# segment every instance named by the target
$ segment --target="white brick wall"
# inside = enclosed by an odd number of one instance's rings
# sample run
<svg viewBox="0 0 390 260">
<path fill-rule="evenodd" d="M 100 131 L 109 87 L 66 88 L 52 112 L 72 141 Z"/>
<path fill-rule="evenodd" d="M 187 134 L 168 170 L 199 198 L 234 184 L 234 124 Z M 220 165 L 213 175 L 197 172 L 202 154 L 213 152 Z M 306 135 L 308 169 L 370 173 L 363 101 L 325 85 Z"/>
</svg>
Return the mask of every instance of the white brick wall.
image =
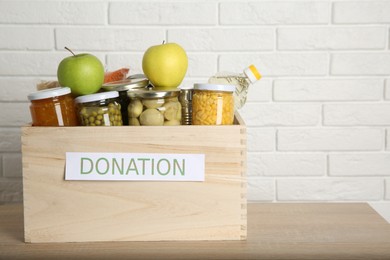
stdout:
<svg viewBox="0 0 390 260">
<path fill-rule="evenodd" d="M 282 28 L 278 29 L 278 38 L 277 45 L 279 50 L 348 50 L 371 49 L 384 49 L 387 41 L 386 37 L 387 35 L 387 27 L 381 26 L 383 27 L 309 27 L 287 28 Z"/>
<path fill-rule="evenodd" d="M 359 76 L 363 75 L 382 76 L 388 76 L 390 73 L 390 52 L 373 52 L 371 53 L 365 52 L 361 53 L 336 53 L 332 54 L 330 68 L 331 66 L 331 75 L 352 75 Z"/>
<path fill-rule="evenodd" d="M 383 80 L 379 79 L 336 79 L 322 78 L 320 79 L 278 79 L 274 81 L 274 100 L 277 101 L 377 101 L 382 99 L 383 95 Z"/>
<path fill-rule="evenodd" d="M 113 70 L 125 66 L 130 68 L 131 73 L 142 73 L 142 55 L 148 47 L 166 41 L 179 43 L 186 49 L 189 59 L 189 68 L 183 85 L 189 86 L 196 82 L 202 82 L 218 71 L 240 71 L 249 64 L 256 64 L 264 78 L 250 88 L 247 105 L 240 111 L 247 125 L 248 142 L 248 200 L 256 201 L 369 201 L 390 206 L 390 1 L 376 0 L 322 0 L 318 1 L 304 0 L 276 1 L 267 0 L 249 1 L 214 0 L 210 1 L 133 0 L 123 1 L 106 0 L 86 1 L 59 0 L 55 1 L 0 1 L 0 111 L 0 177 L 0 203 L 22 201 L 20 138 L 20 126 L 30 121 L 26 96 L 35 89 L 36 82 L 43 79 L 55 79 L 58 63 L 69 54 L 63 47 L 67 46 L 78 52 L 91 52 L 105 63 L 106 69 Z"/>
<path fill-rule="evenodd" d="M 329 155 L 329 174 L 332 176 L 390 176 L 390 153 L 368 153 L 365 152 L 361 153 L 337 153 Z"/>
</svg>

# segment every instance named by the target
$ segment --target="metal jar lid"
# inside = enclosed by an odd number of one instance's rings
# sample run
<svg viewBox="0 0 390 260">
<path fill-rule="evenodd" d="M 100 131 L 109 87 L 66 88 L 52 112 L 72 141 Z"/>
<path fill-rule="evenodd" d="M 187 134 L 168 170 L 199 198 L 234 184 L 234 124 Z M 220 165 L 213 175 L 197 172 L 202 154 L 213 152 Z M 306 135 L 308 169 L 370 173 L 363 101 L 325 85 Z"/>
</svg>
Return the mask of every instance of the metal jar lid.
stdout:
<svg viewBox="0 0 390 260">
<path fill-rule="evenodd" d="M 141 88 L 136 89 L 132 89 L 127 92 L 127 95 L 131 98 L 159 98 L 174 97 L 178 97 L 180 92 L 180 89 L 175 89 L 166 91 L 158 90 L 154 90 L 153 88 L 149 87 L 148 88 L 144 88 L 140 89 Z"/>
<path fill-rule="evenodd" d="M 132 89 L 146 88 L 145 87 L 149 85 L 149 80 L 145 78 L 129 78 L 123 80 L 106 83 L 102 85 L 102 89 L 103 89 L 107 91 L 128 91 Z"/>
</svg>

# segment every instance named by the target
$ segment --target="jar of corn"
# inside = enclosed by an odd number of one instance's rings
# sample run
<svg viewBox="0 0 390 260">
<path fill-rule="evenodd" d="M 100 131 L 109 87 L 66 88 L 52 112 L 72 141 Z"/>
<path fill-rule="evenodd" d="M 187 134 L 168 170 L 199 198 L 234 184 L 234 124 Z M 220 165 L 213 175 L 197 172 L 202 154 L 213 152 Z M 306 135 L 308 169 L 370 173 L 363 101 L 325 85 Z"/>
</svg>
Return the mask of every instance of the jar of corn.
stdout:
<svg viewBox="0 0 390 260">
<path fill-rule="evenodd" d="M 194 91 L 192 99 L 192 125 L 229 125 L 233 124 L 234 118 L 234 103 L 233 92 L 236 90 L 234 85 L 205 84 L 204 84 L 194 84 Z"/>
</svg>

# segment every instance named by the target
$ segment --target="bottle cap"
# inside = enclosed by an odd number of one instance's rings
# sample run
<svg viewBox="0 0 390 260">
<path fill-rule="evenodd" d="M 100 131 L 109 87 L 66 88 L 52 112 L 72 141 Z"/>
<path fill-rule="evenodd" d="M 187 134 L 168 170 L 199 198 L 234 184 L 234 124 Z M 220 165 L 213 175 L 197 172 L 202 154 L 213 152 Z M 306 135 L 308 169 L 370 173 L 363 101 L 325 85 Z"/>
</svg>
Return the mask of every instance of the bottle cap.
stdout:
<svg viewBox="0 0 390 260">
<path fill-rule="evenodd" d="M 261 78 L 261 74 L 259 73 L 257 69 L 254 65 L 250 65 L 248 68 L 244 69 L 244 73 L 249 79 L 251 83 L 255 83 L 257 81 Z"/>
</svg>

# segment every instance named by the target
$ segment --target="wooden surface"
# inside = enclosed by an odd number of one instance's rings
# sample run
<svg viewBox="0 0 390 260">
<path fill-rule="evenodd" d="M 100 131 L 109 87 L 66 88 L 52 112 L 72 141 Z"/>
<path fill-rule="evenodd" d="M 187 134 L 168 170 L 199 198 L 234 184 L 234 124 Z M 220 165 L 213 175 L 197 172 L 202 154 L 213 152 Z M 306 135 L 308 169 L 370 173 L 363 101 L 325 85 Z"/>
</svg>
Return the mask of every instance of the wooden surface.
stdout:
<svg viewBox="0 0 390 260">
<path fill-rule="evenodd" d="M 390 225 L 372 209 L 369 205 L 360 203 L 349 204 L 248 204 L 248 241 L 202 241 L 164 242 L 111 242 L 75 243 L 27 244 L 23 242 L 23 213 L 22 205 L 0 205 L 0 259 L 166 259 L 390 259 Z"/>
<path fill-rule="evenodd" d="M 26 242 L 75 242 L 98 241 L 142 241 L 185 240 L 242 240 L 246 238 L 246 180 L 245 175 L 246 153 L 246 136 L 244 123 L 228 126 L 217 126 L 111 127 L 22 127 L 23 180 L 25 235 Z M 65 157 L 66 152 L 193 154 L 205 154 L 205 182 L 118 181 L 64 181 Z"/>
</svg>

